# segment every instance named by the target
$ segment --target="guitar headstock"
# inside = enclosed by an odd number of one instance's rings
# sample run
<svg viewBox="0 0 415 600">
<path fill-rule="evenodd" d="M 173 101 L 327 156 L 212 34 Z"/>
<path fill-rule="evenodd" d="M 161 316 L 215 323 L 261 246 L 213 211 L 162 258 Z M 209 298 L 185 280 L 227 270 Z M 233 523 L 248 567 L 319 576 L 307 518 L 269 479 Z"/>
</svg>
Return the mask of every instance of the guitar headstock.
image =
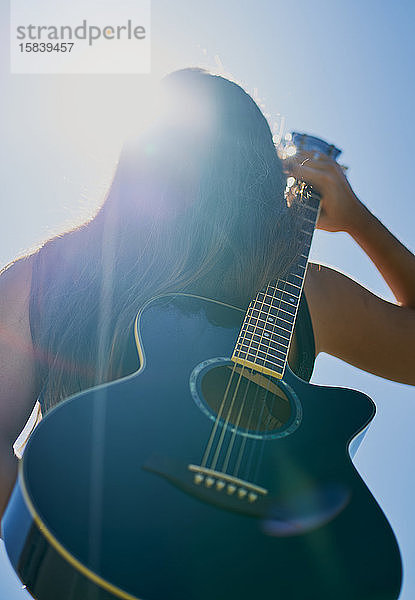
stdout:
<svg viewBox="0 0 415 600">
<path fill-rule="evenodd" d="M 285 135 L 276 146 L 277 152 L 280 159 L 285 160 L 303 151 L 314 152 L 317 159 L 320 154 L 326 155 L 335 160 L 338 158 L 342 151 L 335 146 L 318 137 L 298 132 L 293 132 Z M 300 195 L 303 199 L 308 197 L 311 186 L 307 185 L 302 180 L 297 180 L 293 177 L 288 177 L 285 193 L 285 197 L 288 205 L 290 205 L 294 198 Z M 343 171 L 347 171 L 347 166 L 340 165 Z"/>
<path fill-rule="evenodd" d="M 342 151 L 332 144 L 330 144 L 322 139 L 308 134 L 296 132 L 292 132 L 285 135 L 283 140 L 281 140 L 277 147 L 278 154 L 281 159 L 285 159 L 295 155 L 298 152 L 305 151 L 309 152 L 312 151 L 326 155 L 336 160 Z"/>
</svg>

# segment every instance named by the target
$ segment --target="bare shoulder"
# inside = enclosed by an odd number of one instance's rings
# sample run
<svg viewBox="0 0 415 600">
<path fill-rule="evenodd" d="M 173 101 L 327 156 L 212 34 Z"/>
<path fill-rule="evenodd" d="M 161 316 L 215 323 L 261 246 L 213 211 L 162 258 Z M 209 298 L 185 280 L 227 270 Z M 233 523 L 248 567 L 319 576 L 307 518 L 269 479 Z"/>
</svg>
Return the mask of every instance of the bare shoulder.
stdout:
<svg viewBox="0 0 415 600">
<path fill-rule="evenodd" d="M 31 335 L 29 317 L 29 304 L 32 275 L 33 255 L 16 259 L 0 272 L 0 421 L 0 441 L 6 439 L 10 442 L 17 436 L 31 410 L 36 399 L 36 385 L 34 353 Z"/>
<path fill-rule="evenodd" d="M 17 317 L 19 313 L 24 312 L 25 307 L 28 303 L 30 295 L 34 254 L 17 259 L 3 268 L 0 272 L 0 315 L 1 319 L 12 319 Z"/>
<path fill-rule="evenodd" d="M 413 385 L 415 381 L 413 368 L 415 353 L 412 341 L 415 335 L 415 310 L 384 300 L 348 276 L 334 269 L 324 266 L 311 263 L 308 268 L 304 288 L 311 315 L 316 345 L 316 353 L 325 352 L 341 359 L 357 367 L 385 378 Z"/>
</svg>

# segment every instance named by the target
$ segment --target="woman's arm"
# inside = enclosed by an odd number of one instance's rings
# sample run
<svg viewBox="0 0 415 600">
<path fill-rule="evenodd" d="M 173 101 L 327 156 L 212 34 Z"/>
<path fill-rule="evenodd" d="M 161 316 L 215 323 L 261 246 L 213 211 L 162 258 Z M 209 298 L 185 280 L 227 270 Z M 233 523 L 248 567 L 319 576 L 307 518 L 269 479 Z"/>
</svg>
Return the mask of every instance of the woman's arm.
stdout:
<svg viewBox="0 0 415 600">
<path fill-rule="evenodd" d="M 332 269 L 310 263 L 305 282 L 305 292 L 311 315 L 316 345 L 316 353 L 325 352 L 341 359 L 359 368 L 387 379 L 407 384 L 415 385 L 415 310 L 385 301 L 350 278 Z"/>
<path fill-rule="evenodd" d="M 380 272 L 393 293 L 396 299 L 401 305 L 415 308 L 415 256 L 389 232 L 386 228 L 360 201 L 354 193 L 340 165 L 330 158 L 320 155 L 318 159 L 314 158 L 315 153 L 308 153 L 302 152 L 297 157 L 286 162 L 292 174 L 308 182 L 316 187 L 322 195 L 320 217 L 316 227 L 329 231 L 344 231 L 350 234 L 372 260 Z"/>
<path fill-rule="evenodd" d="M 361 246 L 377 267 L 395 296 L 397 304 L 386 302 L 348 277 L 326 267 L 311 265 L 305 283 L 305 291 L 309 304 L 315 333 L 317 352 L 323 351 L 334 355 L 360 368 L 386 378 L 404 383 L 415 384 L 415 278 L 415 258 L 370 212 L 354 194 L 340 166 L 333 160 L 323 156 L 316 159 L 312 153 L 302 153 L 287 163 L 287 172 L 315 186 L 322 196 L 320 217 L 316 227 L 329 231 L 346 231 Z"/>
<path fill-rule="evenodd" d="M 361 202 L 353 225 L 348 232 L 372 260 L 382 275 L 400 305 L 415 309 L 415 256 L 389 232 L 386 228 Z"/>
<path fill-rule="evenodd" d="M 12 445 L 22 429 L 35 403 L 37 390 L 36 388 L 35 363 L 29 323 L 29 299 L 31 280 L 32 260 L 28 257 L 18 260 L 0 274 L 0 518 L 4 511 L 17 474 L 17 460 L 13 453 Z"/>
</svg>

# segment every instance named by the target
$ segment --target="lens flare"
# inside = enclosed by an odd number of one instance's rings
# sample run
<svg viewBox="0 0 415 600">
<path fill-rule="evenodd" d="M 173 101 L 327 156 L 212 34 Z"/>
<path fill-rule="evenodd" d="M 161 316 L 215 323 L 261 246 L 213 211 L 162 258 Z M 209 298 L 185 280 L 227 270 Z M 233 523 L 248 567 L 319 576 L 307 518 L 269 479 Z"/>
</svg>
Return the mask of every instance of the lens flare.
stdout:
<svg viewBox="0 0 415 600">
<path fill-rule="evenodd" d="M 349 489 L 342 484 L 332 483 L 313 489 L 304 490 L 280 501 L 276 501 L 271 506 L 268 517 L 262 521 L 262 530 L 267 535 L 277 537 L 283 537 L 299 535 L 322 526 L 337 516 L 348 504 L 351 494 Z"/>
</svg>

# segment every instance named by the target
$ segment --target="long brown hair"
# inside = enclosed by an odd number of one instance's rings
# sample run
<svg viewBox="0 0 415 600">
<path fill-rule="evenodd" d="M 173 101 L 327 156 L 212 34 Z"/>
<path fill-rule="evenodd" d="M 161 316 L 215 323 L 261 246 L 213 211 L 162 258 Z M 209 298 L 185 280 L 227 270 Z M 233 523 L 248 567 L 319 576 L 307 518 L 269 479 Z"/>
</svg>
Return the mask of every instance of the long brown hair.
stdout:
<svg viewBox="0 0 415 600">
<path fill-rule="evenodd" d="M 298 252 L 298 205 L 288 207 L 284 197 L 286 178 L 276 151 L 268 122 L 250 95 L 237 83 L 203 69 L 187 68 L 169 74 L 161 81 L 159 114 L 137 138 L 125 144 L 111 186 L 99 211 L 88 223 L 45 242 L 36 255 L 31 298 L 31 326 L 39 359 L 44 405 L 47 409 L 74 392 L 125 374 L 125 358 L 135 316 L 142 304 L 152 296 L 169 291 L 187 291 L 226 301 L 246 309 L 249 302 L 268 281 L 285 274 Z"/>
</svg>

